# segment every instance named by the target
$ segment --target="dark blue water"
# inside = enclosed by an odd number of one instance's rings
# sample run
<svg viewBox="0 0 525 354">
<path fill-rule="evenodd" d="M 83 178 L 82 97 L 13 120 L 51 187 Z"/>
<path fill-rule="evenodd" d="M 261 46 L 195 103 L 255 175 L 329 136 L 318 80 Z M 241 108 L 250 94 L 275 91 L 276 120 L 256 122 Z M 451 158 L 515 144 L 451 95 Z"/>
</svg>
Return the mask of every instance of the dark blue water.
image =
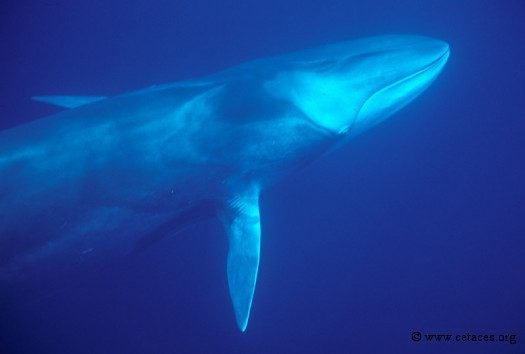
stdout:
<svg viewBox="0 0 525 354">
<path fill-rule="evenodd" d="M 206 222 L 165 241 L 131 261 L 91 274 L 28 307 L 4 302 L 0 313 L 0 353 L 525 353 L 525 6 L 521 0 L 406 1 L 229 1 L 65 1 L 2 1 L 0 8 L 0 127 L 5 128 L 54 113 L 59 109 L 29 100 L 32 95 L 113 95 L 152 85 L 205 75 L 245 60 L 342 40 L 380 34 L 412 33 L 449 41 L 452 55 L 442 74 L 426 93 L 389 120 L 337 151 L 263 193 L 261 203 L 263 241 L 258 283 L 247 333 L 238 332 L 229 298 L 225 271 L 226 239 L 220 223 Z M 495 335 L 495 341 L 414 342 L 411 337 L 414 330 L 424 334 Z M 515 344 L 498 340 L 500 335 L 514 335 Z"/>
</svg>

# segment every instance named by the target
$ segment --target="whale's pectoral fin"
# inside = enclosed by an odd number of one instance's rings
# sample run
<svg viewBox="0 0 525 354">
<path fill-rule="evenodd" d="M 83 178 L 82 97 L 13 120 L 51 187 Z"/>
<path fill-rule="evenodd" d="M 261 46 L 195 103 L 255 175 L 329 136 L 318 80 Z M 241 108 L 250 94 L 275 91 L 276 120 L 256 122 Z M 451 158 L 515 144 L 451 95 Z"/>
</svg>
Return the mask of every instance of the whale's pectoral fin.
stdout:
<svg viewBox="0 0 525 354">
<path fill-rule="evenodd" d="M 256 283 L 259 261 L 260 245 L 260 220 L 258 203 L 259 195 L 259 188 L 252 188 L 242 194 L 238 195 L 230 202 L 228 207 L 220 217 L 226 229 L 229 240 L 229 252 L 227 262 L 227 272 L 230 294 L 234 307 L 237 323 L 240 329 L 244 332 L 247 326 L 254 292 Z"/>
</svg>

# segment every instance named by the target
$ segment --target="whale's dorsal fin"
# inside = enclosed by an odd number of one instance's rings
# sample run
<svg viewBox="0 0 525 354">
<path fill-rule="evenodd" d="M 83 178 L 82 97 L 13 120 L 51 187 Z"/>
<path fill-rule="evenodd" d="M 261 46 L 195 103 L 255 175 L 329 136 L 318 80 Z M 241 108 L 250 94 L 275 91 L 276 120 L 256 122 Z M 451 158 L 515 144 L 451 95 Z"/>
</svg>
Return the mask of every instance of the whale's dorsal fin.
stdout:
<svg viewBox="0 0 525 354">
<path fill-rule="evenodd" d="M 94 102 L 106 99 L 108 97 L 102 96 L 33 96 L 32 98 L 34 100 L 51 104 L 66 108 L 74 108 Z"/>
<path fill-rule="evenodd" d="M 230 201 L 227 208 L 220 216 L 220 218 L 224 225 L 229 239 L 229 250 L 227 262 L 227 272 L 230 294 L 234 307 L 237 323 L 240 329 L 244 332 L 247 326 L 254 292 L 256 283 L 259 261 L 260 247 L 260 219 L 258 202 L 259 198 L 259 190 L 258 186 L 252 186 L 251 188 L 236 196 Z"/>
</svg>

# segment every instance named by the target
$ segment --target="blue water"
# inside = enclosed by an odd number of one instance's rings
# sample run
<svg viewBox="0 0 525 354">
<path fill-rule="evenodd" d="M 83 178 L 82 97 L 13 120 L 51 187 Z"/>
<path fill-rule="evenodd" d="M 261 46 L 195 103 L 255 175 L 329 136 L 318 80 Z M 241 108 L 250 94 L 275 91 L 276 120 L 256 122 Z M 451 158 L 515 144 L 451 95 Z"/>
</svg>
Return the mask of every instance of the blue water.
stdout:
<svg viewBox="0 0 525 354">
<path fill-rule="evenodd" d="M 25 307 L 3 300 L 0 315 L 0 353 L 525 353 L 525 6 L 521 0 L 405 1 L 368 0 L 364 1 L 262 1 L 162 0 L 21 1 L 5 0 L 0 4 L 0 129 L 55 113 L 60 109 L 29 100 L 31 96 L 60 94 L 113 95 L 152 85 L 206 75 L 242 61 L 337 41 L 380 34 L 412 33 L 448 41 L 452 54 L 442 74 L 426 93 L 390 119 L 329 156 L 265 191 L 261 198 L 262 244 L 259 278 L 247 333 L 238 332 L 229 298 L 225 271 L 226 239 L 219 222 L 206 222 L 172 237 L 133 260 L 92 274 Z M 410 338 L 415 330 L 423 334 L 496 335 L 496 342 L 415 342 Z M 497 341 L 499 335 L 515 335 L 515 343 Z"/>
</svg>

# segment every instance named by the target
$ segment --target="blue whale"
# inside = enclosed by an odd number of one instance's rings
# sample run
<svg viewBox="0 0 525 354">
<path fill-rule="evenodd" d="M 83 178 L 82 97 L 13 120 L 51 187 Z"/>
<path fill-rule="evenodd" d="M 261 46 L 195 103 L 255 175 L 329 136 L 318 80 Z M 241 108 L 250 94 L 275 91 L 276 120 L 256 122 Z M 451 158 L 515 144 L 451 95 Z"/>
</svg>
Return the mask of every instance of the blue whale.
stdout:
<svg viewBox="0 0 525 354">
<path fill-rule="evenodd" d="M 258 200 L 263 189 L 393 114 L 425 90 L 442 70 L 449 56 L 449 47 L 445 42 L 418 36 L 391 35 L 344 42 L 269 58 L 253 60 L 204 78 L 152 87 L 113 97 L 39 96 L 34 99 L 68 108 L 63 112 L 0 132 L 0 281 L 31 279 L 74 271 L 132 254 L 192 223 L 216 216 L 224 225 L 229 241 L 227 272 L 230 293 L 240 331 L 246 330 L 258 271 L 261 233 Z"/>
</svg>

